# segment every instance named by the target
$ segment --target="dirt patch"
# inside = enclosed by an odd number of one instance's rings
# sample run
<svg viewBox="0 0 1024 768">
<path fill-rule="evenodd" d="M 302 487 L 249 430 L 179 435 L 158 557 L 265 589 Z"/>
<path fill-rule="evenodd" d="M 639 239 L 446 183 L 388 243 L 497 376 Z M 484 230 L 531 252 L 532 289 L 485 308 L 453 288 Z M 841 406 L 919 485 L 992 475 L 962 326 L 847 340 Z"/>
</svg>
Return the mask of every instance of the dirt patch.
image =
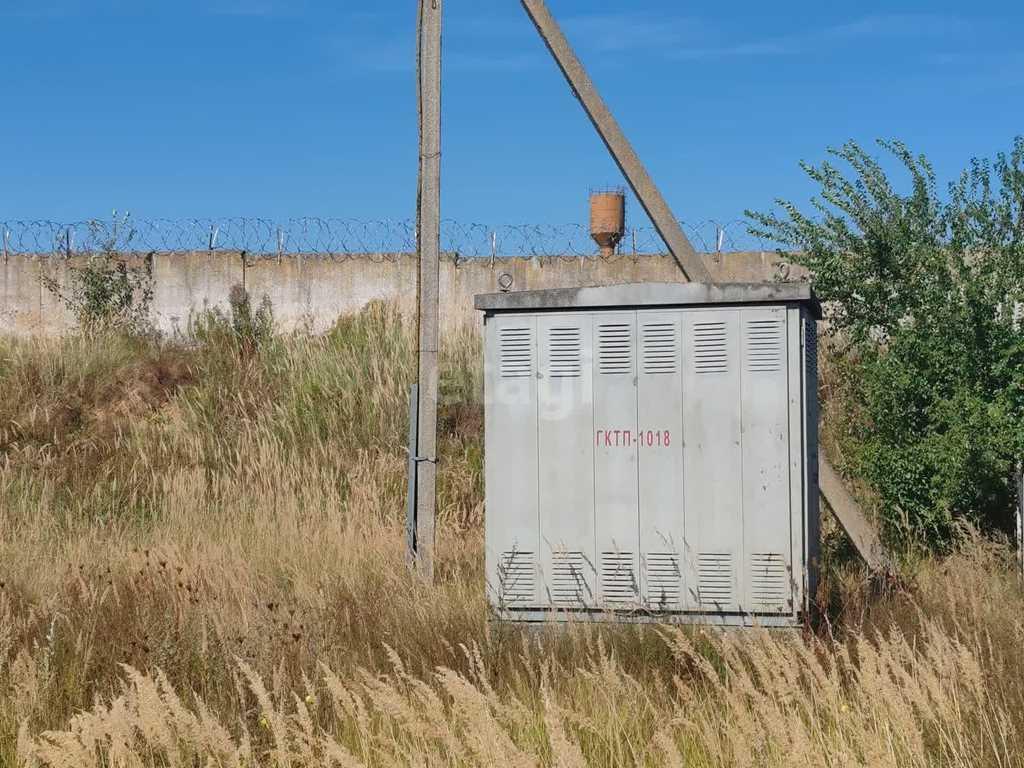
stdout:
<svg viewBox="0 0 1024 768">
<path fill-rule="evenodd" d="M 117 374 L 112 385 L 106 388 L 105 395 L 95 406 L 90 416 L 90 420 L 96 431 L 102 434 L 119 428 L 125 423 L 161 408 L 182 388 L 192 383 L 195 378 L 195 370 L 190 357 L 184 350 L 166 349 L 158 352 L 155 356 L 127 367 Z"/>
</svg>

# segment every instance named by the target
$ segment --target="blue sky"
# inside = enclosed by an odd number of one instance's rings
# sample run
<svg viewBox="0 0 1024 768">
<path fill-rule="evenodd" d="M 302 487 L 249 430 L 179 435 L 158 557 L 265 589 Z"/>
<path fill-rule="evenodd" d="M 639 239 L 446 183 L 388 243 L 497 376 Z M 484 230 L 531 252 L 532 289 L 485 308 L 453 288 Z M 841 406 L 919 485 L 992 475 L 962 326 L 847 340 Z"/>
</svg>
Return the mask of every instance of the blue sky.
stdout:
<svg viewBox="0 0 1024 768">
<path fill-rule="evenodd" d="M 415 0 L 278 0 L 0 0 L 0 219 L 45 218 L 75 220 L 127 210 L 140 217 L 237 216 L 329 216 L 370 219 L 411 217 L 415 194 L 416 122 L 413 74 Z M 777 196 L 805 201 L 811 191 L 796 163 L 821 160 L 825 147 L 850 139 L 899 138 L 930 157 L 946 181 L 976 155 L 991 156 L 1024 130 L 1024 2 L 924 2 L 791 3 L 548 0 L 678 216 L 688 221 L 735 220 L 746 208 L 767 209 Z M 619 176 L 515 0 L 446 0 L 444 216 L 468 223 L 583 222 L 588 188 L 620 182 Z"/>
</svg>

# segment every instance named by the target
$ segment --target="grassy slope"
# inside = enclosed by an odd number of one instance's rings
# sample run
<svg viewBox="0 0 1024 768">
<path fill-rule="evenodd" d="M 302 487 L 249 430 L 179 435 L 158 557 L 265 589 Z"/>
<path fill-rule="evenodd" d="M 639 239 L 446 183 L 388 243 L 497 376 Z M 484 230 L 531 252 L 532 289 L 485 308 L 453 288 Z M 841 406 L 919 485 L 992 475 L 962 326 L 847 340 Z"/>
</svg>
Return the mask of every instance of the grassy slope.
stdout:
<svg viewBox="0 0 1024 768">
<path fill-rule="evenodd" d="M 254 350 L 234 343 L 226 330 L 197 345 L 76 337 L 0 344 L 0 765 L 267 765 L 537 765 L 1024 765 L 1024 596 L 1010 574 L 1004 548 L 973 540 L 948 561 L 923 563 L 907 589 L 872 595 L 852 571 L 828 577 L 833 624 L 812 635 L 684 632 L 631 626 L 532 632 L 488 624 L 482 574 L 482 429 L 478 336 L 469 330 L 448 336 L 443 356 L 440 578 L 436 587 L 420 585 L 404 568 L 402 544 L 406 391 L 413 370 L 409 334 L 392 308 L 378 304 L 321 338 L 283 337 Z"/>
</svg>

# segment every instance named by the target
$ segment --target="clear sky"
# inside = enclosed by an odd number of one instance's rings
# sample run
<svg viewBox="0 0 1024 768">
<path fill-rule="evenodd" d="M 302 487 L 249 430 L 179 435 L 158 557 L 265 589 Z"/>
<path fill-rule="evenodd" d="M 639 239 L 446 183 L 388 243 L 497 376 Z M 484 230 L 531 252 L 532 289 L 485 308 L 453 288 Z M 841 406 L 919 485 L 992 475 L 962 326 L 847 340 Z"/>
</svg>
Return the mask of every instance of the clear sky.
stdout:
<svg viewBox="0 0 1024 768">
<path fill-rule="evenodd" d="M 407 218 L 413 213 L 416 169 L 414 50 L 415 0 L 0 0 L 0 219 L 107 217 L 114 208 L 142 217 L 217 216 Z M 777 3 L 650 0 L 548 0 L 678 216 L 689 221 L 737 219 L 745 208 L 768 209 L 776 196 L 805 200 L 811 191 L 796 163 L 821 160 L 825 147 L 850 139 L 899 138 L 930 157 L 945 181 L 976 155 L 991 156 L 1024 130 L 1024 2 L 929 0 Z M 516 0 L 446 0 L 444 216 L 466 222 L 550 224 L 585 221 L 587 189 L 621 180 Z"/>
</svg>

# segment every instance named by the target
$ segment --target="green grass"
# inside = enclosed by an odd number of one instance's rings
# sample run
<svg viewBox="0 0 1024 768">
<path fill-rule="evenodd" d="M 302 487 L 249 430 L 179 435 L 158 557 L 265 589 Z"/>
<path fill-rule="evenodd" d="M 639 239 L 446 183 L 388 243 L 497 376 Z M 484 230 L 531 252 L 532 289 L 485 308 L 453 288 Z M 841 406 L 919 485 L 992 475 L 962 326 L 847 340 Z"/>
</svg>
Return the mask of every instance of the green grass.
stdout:
<svg viewBox="0 0 1024 768">
<path fill-rule="evenodd" d="M 226 318 L 213 318 L 198 338 L 170 340 L 94 334 L 46 340 L 0 339 L 0 694 L 0 765 L 321 765 L 342 748 L 357 765 L 788 765 L 1024 765 L 1024 594 L 1012 575 L 1008 547 L 968 535 L 952 558 L 917 562 L 900 585 L 878 586 L 833 544 L 822 589 L 830 604 L 823 626 L 801 633 L 684 632 L 651 626 L 577 626 L 529 630 L 490 622 L 484 595 L 480 338 L 475 328 L 451 332 L 442 346 L 438 583 L 426 586 L 405 567 L 403 543 L 407 394 L 414 367 L 411 333 L 394 307 L 376 303 L 319 338 L 301 334 L 239 339 Z"/>
</svg>

